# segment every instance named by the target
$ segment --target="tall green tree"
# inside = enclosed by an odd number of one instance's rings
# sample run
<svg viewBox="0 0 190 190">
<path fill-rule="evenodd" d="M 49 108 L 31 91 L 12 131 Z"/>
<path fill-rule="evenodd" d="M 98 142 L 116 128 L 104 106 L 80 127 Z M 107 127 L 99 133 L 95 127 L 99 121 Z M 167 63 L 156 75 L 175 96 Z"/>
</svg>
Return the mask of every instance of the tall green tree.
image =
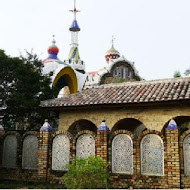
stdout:
<svg viewBox="0 0 190 190">
<path fill-rule="evenodd" d="M 57 94 L 57 90 L 50 87 L 51 80 L 50 79 L 52 73 L 45 75 L 42 74 L 43 65 L 36 55 L 32 53 L 26 52 L 26 56 L 24 58 L 23 56 L 14 58 L 7 56 L 3 50 L 0 50 L 0 108 L 0 112 L 3 117 L 2 123 L 5 128 L 10 129 L 14 129 L 16 126 L 20 129 L 26 128 L 27 130 L 34 129 L 32 130 L 39 129 L 44 119 L 47 118 L 53 121 L 56 114 L 42 110 L 39 106 L 41 100 L 54 98 Z"/>
</svg>

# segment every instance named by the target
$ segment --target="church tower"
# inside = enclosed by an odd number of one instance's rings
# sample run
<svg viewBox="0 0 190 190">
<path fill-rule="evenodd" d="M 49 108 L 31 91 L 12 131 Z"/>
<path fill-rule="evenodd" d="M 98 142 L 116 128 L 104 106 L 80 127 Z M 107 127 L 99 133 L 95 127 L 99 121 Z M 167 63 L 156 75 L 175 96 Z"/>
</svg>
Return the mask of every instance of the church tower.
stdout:
<svg viewBox="0 0 190 190">
<path fill-rule="evenodd" d="M 76 0 L 74 0 L 74 8 L 73 10 L 69 10 L 74 13 L 74 19 L 70 28 L 69 29 L 71 33 L 71 47 L 69 55 L 68 60 L 66 60 L 67 65 L 68 64 L 76 70 L 84 74 L 85 72 L 85 65 L 83 59 L 82 61 L 79 54 L 79 50 L 78 45 L 79 47 L 78 40 L 78 34 L 80 30 L 80 28 L 77 21 L 76 16 L 76 14 L 80 11 L 76 9 Z"/>
</svg>

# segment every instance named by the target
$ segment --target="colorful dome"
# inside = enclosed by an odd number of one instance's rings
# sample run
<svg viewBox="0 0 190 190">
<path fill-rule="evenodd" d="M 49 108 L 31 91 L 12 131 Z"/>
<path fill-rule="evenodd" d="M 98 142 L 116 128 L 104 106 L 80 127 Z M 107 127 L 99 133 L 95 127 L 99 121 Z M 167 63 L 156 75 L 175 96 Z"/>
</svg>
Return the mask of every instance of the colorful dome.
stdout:
<svg viewBox="0 0 190 190">
<path fill-rule="evenodd" d="M 115 49 L 113 45 L 112 46 L 106 53 L 106 55 L 109 54 L 116 54 L 120 55 L 120 53 Z"/>
<path fill-rule="evenodd" d="M 98 129 L 98 131 L 109 131 L 109 129 L 106 124 L 105 122 L 106 122 L 104 119 Z"/>
<path fill-rule="evenodd" d="M 43 125 L 40 130 L 41 131 L 52 131 L 52 128 L 48 122 L 48 120 L 46 119 Z"/>
<path fill-rule="evenodd" d="M 170 121 L 166 129 L 178 129 L 178 127 L 175 121 L 173 119 L 171 120 Z"/>
<path fill-rule="evenodd" d="M 58 59 L 57 56 L 58 52 L 59 54 L 59 49 L 55 44 L 56 42 L 53 38 L 52 44 L 48 49 L 48 51 L 49 55 L 47 59 Z"/>
<path fill-rule="evenodd" d="M 105 56 L 107 63 L 109 63 L 109 59 L 116 59 L 120 57 L 120 55 L 119 51 L 117 51 L 114 47 L 112 43 L 112 47 L 106 52 Z"/>
<path fill-rule="evenodd" d="M 78 24 L 77 20 L 73 20 L 71 27 L 70 26 L 69 30 L 75 32 L 80 31 L 80 28 Z"/>
</svg>

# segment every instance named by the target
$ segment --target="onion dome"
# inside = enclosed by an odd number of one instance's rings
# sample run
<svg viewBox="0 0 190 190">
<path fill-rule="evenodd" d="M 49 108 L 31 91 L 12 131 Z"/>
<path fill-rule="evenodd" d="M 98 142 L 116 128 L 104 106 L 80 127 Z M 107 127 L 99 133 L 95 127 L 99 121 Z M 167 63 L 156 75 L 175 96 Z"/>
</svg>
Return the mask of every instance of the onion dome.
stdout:
<svg viewBox="0 0 190 190">
<path fill-rule="evenodd" d="M 58 52 L 59 54 L 59 49 L 55 44 L 56 42 L 53 38 L 52 44 L 48 49 L 48 51 L 49 55 L 47 59 L 58 59 L 57 56 Z"/>
<path fill-rule="evenodd" d="M 178 127 L 175 121 L 174 120 L 170 120 L 170 121 L 166 129 L 178 129 Z"/>
<path fill-rule="evenodd" d="M 40 131 L 52 131 L 52 128 L 48 122 L 48 120 L 46 118 L 45 121 L 43 125 L 40 129 Z"/>
<path fill-rule="evenodd" d="M 115 49 L 113 44 L 112 43 L 112 47 L 107 51 L 105 55 L 106 61 L 108 63 L 109 63 L 109 59 L 116 59 L 120 57 L 120 53 Z"/>
<path fill-rule="evenodd" d="M 100 131 L 109 131 L 109 129 L 106 124 L 105 122 L 106 122 L 104 119 L 98 129 Z"/>
<path fill-rule="evenodd" d="M 80 28 L 78 24 L 77 20 L 73 20 L 71 27 L 68 29 L 71 31 L 76 32 L 80 31 Z"/>
</svg>

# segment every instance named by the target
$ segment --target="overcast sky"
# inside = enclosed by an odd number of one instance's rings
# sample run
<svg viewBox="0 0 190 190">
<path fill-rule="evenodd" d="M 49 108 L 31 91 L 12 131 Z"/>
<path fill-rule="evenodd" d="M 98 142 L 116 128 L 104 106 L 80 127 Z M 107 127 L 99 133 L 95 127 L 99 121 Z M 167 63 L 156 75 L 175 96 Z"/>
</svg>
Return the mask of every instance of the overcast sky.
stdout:
<svg viewBox="0 0 190 190">
<path fill-rule="evenodd" d="M 105 53 L 111 46 L 111 39 L 113 34 L 116 38 L 115 43 L 115 48 L 130 61 L 134 61 L 136 69 L 139 71 L 140 76 L 148 80 L 151 79 L 168 78 L 172 77 L 175 70 L 180 70 L 181 72 L 190 67 L 190 0 L 77 0 L 77 8 L 82 11 L 76 16 L 81 30 L 79 34 L 79 44 L 80 56 L 85 62 L 87 71 L 95 71 L 107 65 L 104 58 Z M 35 53 L 39 54 L 41 59 L 45 59 L 48 56 L 47 49 L 51 44 L 53 33 L 56 37 L 57 45 L 60 50 L 58 57 L 62 60 L 67 59 L 70 48 L 70 35 L 69 28 L 73 19 L 73 15 L 69 10 L 73 8 L 73 0 L 0 0 L 0 16 L 1 20 L 0 35 L 0 49 L 4 49 L 8 55 L 15 56 L 19 56 L 19 51 L 23 52 L 25 48 L 30 51 L 33 47 Z"/>
</svg>

